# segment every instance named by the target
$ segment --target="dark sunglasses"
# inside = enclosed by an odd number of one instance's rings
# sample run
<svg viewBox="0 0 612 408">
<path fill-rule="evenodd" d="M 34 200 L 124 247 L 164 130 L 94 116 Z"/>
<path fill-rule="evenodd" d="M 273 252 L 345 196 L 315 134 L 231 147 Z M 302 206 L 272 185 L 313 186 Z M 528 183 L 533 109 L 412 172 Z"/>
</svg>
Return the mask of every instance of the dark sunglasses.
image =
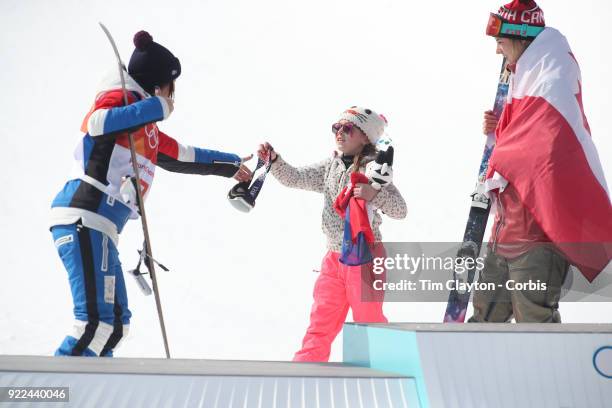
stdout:
<svg viewBox="0 0 612 408">
<path fill-rule="evenodd" d="M 336 134 L 340 131 L 345 134 L 349 135 L 354 126 L 354 124 L 350 122 L 348 122 L 343 124 L 341 123 L 334 123 L 332 126 L 332 133 Z"/>
</svg>

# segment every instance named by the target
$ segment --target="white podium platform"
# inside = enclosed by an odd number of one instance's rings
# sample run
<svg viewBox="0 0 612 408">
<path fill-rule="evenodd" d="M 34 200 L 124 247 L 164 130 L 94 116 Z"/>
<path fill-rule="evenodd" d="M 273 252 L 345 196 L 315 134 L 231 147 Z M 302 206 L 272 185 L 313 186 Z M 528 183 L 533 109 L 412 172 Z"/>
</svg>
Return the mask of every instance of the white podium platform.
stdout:
<svg viewBox="0 0 612 408">
<path fill-rule="evenodd" d="M 304 363 L 249 361 L 189 360 L 20 356 L 0 356 L 0 387 L 69 387 L 70 402 L 20 403 L 0 402 L 0 407 L 149 407 L 326 408 L 511 408 L 612 408 L 612 325 L 562 324 L 363 324 L 347 323 L 344 327 L 343 363 Z"/>
<path fill-rule="evenodd" d="M 408 390 L 415 390 L 414 380 L 401 374 L 383 372 L 379 370 L 335 364 L 245 361 L 109 358 L 16 356 L 0 356 L 0 387 L 69 387 L 70 402 L 10 403 L 0 402 L 0 406 L 33 407 L 107 407 L 111 408 L 204 407 L 277 408 L 286 407 L 415 407 L 416 393 L 410 394 Z"/>
<path fill-rule="evenodd" d="M 612 325 L 608 324 L 378 324 L 374 325 L 346 324 L 344 328 L 344 362 L 403 374 L 415 379 L 420 406 L 440 408 L 501 408 L 505 407 L 564 408 L 612 408 Z"/>
</svg>

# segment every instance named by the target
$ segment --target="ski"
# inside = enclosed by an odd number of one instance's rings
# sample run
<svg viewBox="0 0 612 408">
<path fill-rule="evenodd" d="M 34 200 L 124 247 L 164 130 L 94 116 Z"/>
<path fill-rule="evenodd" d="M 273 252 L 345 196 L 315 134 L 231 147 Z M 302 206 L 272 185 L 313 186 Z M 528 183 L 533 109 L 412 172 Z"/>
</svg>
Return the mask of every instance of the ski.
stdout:
<svg viewBox="0 0 612 408">
<path fill-rule="evenodd" d="M 152 260 L 152 253 L 144 204 L 141 188 L 136 188 L 137 196 L 137 202 L 143 229 L 144 241 L 144 250 L 147 256 L 144 260 L 148 268 L 153 287 L 153 293 L 155 298 L 160 325 L 166 356 L 166 358 L 170 359 L 170 353 L 163 315 L 159 291 L 155 271 L 155 264 Z M 123 63 L 113 38 L 108 29 L 100 22 L 99 24 L 106 35 L 112 47 L 117 60 L 119 72 L 121 80 L 124 99 L 124 104 L 128 106 L 128 96 L 125 82 L 124 71 L 125 67 Z M 134 137 L 132 133 L 128 132 L 129 145 L 131 157 L 131 162 L 137 187 L 141 185 L 135 146 Z M 141 288 L 145 293 L 147 288 Z"/>
<path fill-rule="evenodd" d="M 258 158 L 258 162 L 253 174 L 252 180 L 238 183 L 228 192 L 228 200 L 233 207 L 242 212 L 248 213 L 254 208 L 256 199 L 262 188 L 266 177 L 272 165 L 270 154 L 269 153 L 265 159 Z"/>
<path fill-rule="evenodd" d="M 485 195 L 484 186 L 489 161 L 495 145 L 495 133 L 489 133 L 487 138 L 479 169 L 477 185 L 472 195 L 472 202 L 462 244 L 457 254 L 457 258 L 463 258 L 468 265 L 475 265 L 460 274 L 453 272 L 453 280 L 465 283 L 472 283 L 475 277 L 476 265 L 476 260 L 480 253 L 491 206 L 490 199 Z M 450 293 L 443 322 L 464 323 L 471 293 L 467 291 L 461 291 L 454 289 Z M 506 62 L 504 58 L 499 78 L 493 112 L 499 118 L 503 110 L 508 92 L 510 74 L 506 67 Z M 468 286 L 455 284 L 455 287 L 466 287 Z"/>
</svg>

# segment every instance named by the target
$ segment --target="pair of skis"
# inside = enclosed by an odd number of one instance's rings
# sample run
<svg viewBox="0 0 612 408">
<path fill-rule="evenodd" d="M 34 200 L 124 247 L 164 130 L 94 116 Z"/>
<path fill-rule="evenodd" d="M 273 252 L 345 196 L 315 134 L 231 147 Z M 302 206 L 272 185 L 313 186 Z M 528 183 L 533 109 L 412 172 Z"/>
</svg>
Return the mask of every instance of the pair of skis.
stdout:
<svg viewBox="0 0 612 408">
<path fill-rule="evenodd" d="M 454 280 L 461 282 L 470 283 L 474 281 L 476 269 L 476 260 L 480 253 L 491 206 L 490 199 L 486 196 L 484 187 L 489 161 L 495 145 L 495 135 L 492 133 L 487 135 L 487 139 L 479 168 L 477 185 L 472 195 L 472 202 L 462 243 L 456 258 L 462 258 L 466 261 L 472 259 L 465 265 L 474 265 L 462 273 L 453 273 Z M 454 289 L 450 293 L 444 318 L 444 322 L 459 323 L 464 323 L 471 292 Z M 504 59 L 499 78 L 493 112 L 499 118 L 503 110 L 509 89 L 509 72 Z M 470 287 L 466 285 L 453 285 L 457 287 Z"/>
<path fill-rule="evenodd" d="M 144 261 L 149 271 L 151 280 L 153 285 L 153 289 L 163 340 L 166 356 L 166 358 L 170 358 L 170 353 L 163 315 L 160 296 L 155 271 L 155 262 L 153 261 L 150 237 L 149 238 L 148 226 L 140 180 L 140 174 L 138 166 L 134 137 L 132 132 L 128 132 L 129 147 L 134 178 L 136 186 L 137 198 L 137 204 L 139 211 L 143 230 L 144 240 Z M 117 62 L 120 75 L 125 106 L 129 105 L 124 73 L 125 67 L 122 61 L 114 40 L 108 29 L 101 23 L 99 24 L 106 35 L 113 49 Z M 140 278 L 142 278 L 142 274 L 139 274 Z M 134 275 L 138 279 L 138 276 Z"/>
</svg>

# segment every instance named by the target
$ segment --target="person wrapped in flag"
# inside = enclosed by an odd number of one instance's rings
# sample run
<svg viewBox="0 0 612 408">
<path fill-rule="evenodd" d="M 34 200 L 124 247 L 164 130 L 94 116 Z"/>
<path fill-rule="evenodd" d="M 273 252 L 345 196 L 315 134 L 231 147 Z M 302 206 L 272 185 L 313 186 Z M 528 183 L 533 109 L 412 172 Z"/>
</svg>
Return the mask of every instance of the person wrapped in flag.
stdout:
<svg viewBox="0 0 612 408">
<path fill-rule="evenodd" d="M 348 202 L 354 198 L 355 208 L 348 221 L 349 225 L 360 226 L 352 232 L 365 234 L 369 253 L 373 257 L 385 257 L 385 252 L 380 231 L 382 220 L 381 213 L 395 219 L 403 219 L 406 215 L 406 204 L 400 192 L 392 182 L 387 183 L 378 190 L 371 186 L 364 174 L 367 164 L 375 160 L 377 152 L 376 145 L 384 132 L 387 122 L 383 116 L 370 109 L 354 106 L 344 111 L 337 122 L 332 127 L 337 149 L 331 157 L 313 165 L 302 167 L 295 167 L 289 164 L 267 143 L 261 144 L 258 152 L 259 158 L 265 158 L 269 154 L 272 160 L 271 172 L 284 186 L 317 192 L 323 194 L 322 228 L 327 238 L 327 252 L 323 259 L 319 276 L 315 284 L 309 326 L 304 337 L 301 348 L 294 356 L 294 361 L 328 362 L 332 343 L 341 329 L 350 307 L 355 322 L 388 322 L 382 311 L 384 293 L 372 293 L 370 282 L 362 282 L 362 277 L 369 275 L 363 271 L 371 273 L 372 264 L 361 258 L 355 265 L 342 263 L 346 219 L 336 211 L 345 203 L 350 212 L 353 208 Z M 350 248 L 344 255 L 351 255 Z M 367 262 L 359 266 L 360 261 Z"/>
<path fill-rule="evenodd" d="M 501 284 L 497 291 L 476 291 L 473 299 L 474 313 L 470 322 L 506 322 L 514 318 L 518 322 L 560 322 L 559 303 L 561 289 L 571 264 L 577 266 L 588 281 L 592 282 L 610 262 L 612 254 L 612 210 L 606 181 L 582 103 L 582 83 L 579 65 L 566 39 L 558 30 L 546 26 L 541 8 L 532 0 L 516 0 L 498 9 L 498 13 L 490 15 L 486 33 L 496 39 L 497 49 L 507 60 L 511 76 L 507 100 L 499 122 L 490 111 L 485 112 L 484 133 L 495 131 L 496 145 L 489 163 L 486 187 L 493 199 L 496 213 L 485 264 L 479 282 Z M 537 282 L 546 283 L 546 290 L 507 290 L 505 283 L 511 280 L 517 283 Z"/>
<path fill-rule="evenodd" d="M 156 167 L 179 173 L 233 177 L 239 181 L 248 181 L 252 175 L 243 162 L 249 159 L 233 154 L 183 145 L 159 130 L 155 122 L 167 119 L 172 111 L 175 82 L 181 72 L 180 62 L 169 50 L 154 41 L 148 32 L 140 31 L 134 37 L 135 49 L 131 57 L 125 78 L 129 104 L 125 107 L 121 78 L 116 69 L 103 81 L 92 108 L 85 118 L 81 128 L 83 134 L 74 152 L 75 161 L 72 176 L 52 202 L 51 217 L 51 230 L 56 248 L 67 271 L 74 305 L 74 324 L 72 332 L 65 338 L 54 354 L 61 356 L 113 356 L 113 351 L 127 334 L 131 315 L 128 305 L 126 289 L 117 247 L 119 235 L 128 220 L 138 218 L 137 194 L 130 154 L 128 131 L 133 133 L 143 198 L 148 197 Z"/>
</svg>

